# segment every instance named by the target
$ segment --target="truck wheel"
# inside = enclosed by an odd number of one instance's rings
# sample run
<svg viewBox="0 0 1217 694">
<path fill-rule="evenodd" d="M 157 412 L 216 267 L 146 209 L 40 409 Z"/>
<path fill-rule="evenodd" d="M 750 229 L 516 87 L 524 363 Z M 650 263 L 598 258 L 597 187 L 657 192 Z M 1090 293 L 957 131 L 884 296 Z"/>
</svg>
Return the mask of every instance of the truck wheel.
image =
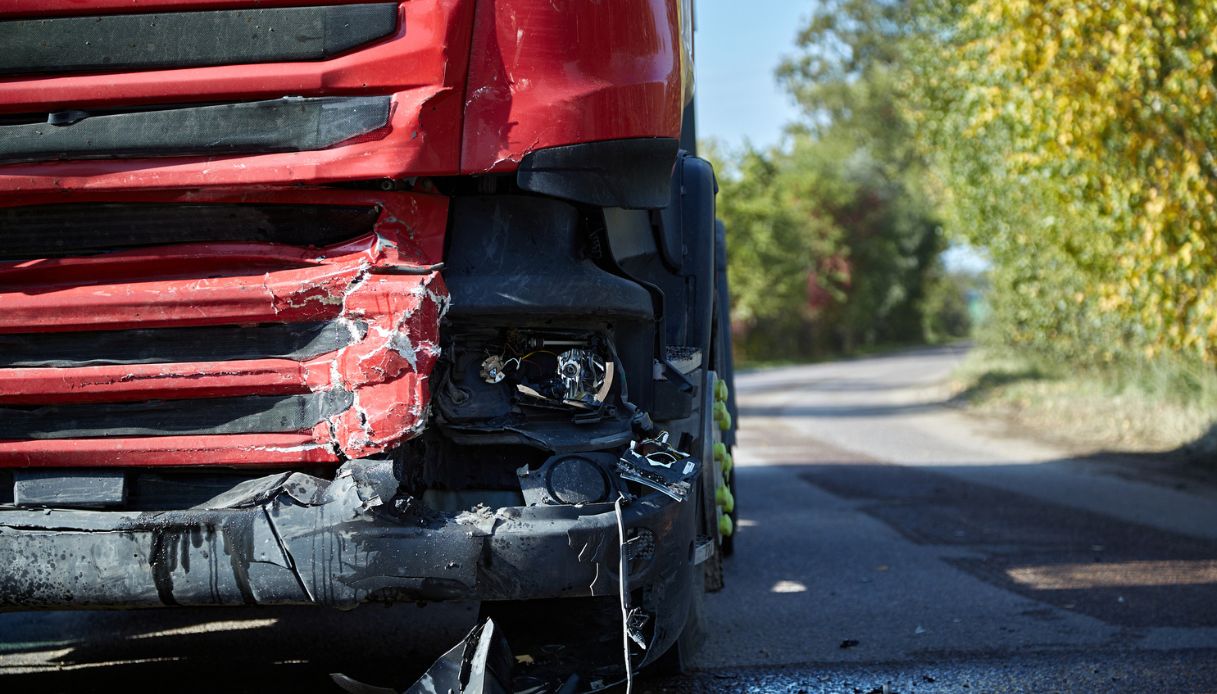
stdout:
<svg viewBox="0 0 1217 694">
<path fill-rule="evenodd" d="M 695 570 L 691 572 L 691 595 L 689 611 L 683 631 L 674 644 L 652 664 L 647 669 L 647 674 L 659 677 L 671 677 L 686 674 L 692 670 L 693 658 L 701 648 L 705 640 L 704 604 L 705 584 L 705 572 Z"/>
<path fill-rule="evenodd" d="M 684 503 L 697 503 L 698 537 L 714 541 L 713 553 L 699 566 L 691 566 L 689 609 L 683 630 L 675 643 L 647 668 L 648 674 L 661 677 L 681 675 L 690 670 L 693 658 L 705 640 L 704 609 L 704 596 L 706 592 L 715 592 L 723 588 L 723 576 L 721 538 L 718 532 L 718 509 L 715 496 L 716 488 L 721 478 L 719 463 L 713 457 L 714 446 L 721 443 L 721 429 L 714 415 L 716 377 L 713 372 L 706 374 L 701 394 L 703 457 L 702 484 L 698 486 L 696 497 Z"/>
</svg>

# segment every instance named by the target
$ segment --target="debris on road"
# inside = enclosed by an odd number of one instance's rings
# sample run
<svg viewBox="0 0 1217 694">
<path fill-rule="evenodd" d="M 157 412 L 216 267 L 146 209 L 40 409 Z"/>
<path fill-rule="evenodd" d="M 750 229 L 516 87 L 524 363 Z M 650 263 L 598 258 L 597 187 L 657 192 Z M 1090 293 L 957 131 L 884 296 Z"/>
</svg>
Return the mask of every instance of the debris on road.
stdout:
<svg viewBox="0 0 1217 694">
<path fill-rule="evenodd" d="M 413 684 L 402 694 L 507 694 L 515 691 L 510 677 L 514 660 L 507 641 L 498 631 L 494 620 L 488 619 L 475 628 L 459 643 L 444 654 Z M 391 689 L 369 686 L 339 673 L 335 673 L 330 676 L 338 686 L 350 694 L 382 694 L 393 693 Z"/>
</svg>

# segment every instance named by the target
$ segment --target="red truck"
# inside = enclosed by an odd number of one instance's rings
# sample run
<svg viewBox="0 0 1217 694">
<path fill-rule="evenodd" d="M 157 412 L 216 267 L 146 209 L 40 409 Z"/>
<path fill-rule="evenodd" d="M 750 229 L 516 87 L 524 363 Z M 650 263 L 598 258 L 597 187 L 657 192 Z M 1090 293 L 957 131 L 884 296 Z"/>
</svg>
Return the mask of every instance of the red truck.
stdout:
<svg viewBox="0 0 1217 694">
<path fill-rule="evenodd" d="M 0 609 L 309 604 L 348 608 L 363 602 L 607 598 L 627 607 L 637 666 L 675 656 L 705 585 L 714 589 L 731 542 L 733 409 L 723 229 L 715 222 L 713 169 L 693 154 L 691 0 L 0 0 L 0 562 Z"/>
</svg>

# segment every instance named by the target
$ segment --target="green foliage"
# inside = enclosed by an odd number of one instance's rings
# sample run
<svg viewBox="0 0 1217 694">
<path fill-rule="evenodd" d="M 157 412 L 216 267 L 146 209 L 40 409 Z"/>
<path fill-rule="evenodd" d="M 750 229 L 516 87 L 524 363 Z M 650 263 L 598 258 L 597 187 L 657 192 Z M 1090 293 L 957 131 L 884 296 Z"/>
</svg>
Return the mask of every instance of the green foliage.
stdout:
<svg viewBox="0 0 1217 694">
<path fill-rule="evenodd" d="M 922 332 L 928 343 L 943 343 L 970 336 L 976 321 L 974 317 L 984 284 L 981 278 L 966 272 L 950 271 L 938 266 L 931 274 L 926 284 L 925 294 L 921 308 Z"/>
<path fill-rule="evenodd" d="M 1165 354 L 1217 364 L 1217 160 L 1217 90 L 1213 72 L 1217 54 L 1217 9 L 1211 3 L 1186 0 L 1117 0 L 1083 4 L 1072 0 L 921 0 L 905 3 L 907 34 L 899 48 L 906 92 L 901 108 L 935 166 L 951 231 L 987 249 L 993 261 L 994 337 L 1076 363 L 1112 363 Z"/>
<path fill-rule="evenodd" d="M 1097 441 L 1126 437 L 1149 446 L 1195 437 L 1208 426 L 1207 445 L 1217 451 L 1212 415 L 1217 394 L 1217 100 L 1217 4 L 1198 0 L 820 0 L 778 77 L 803 108 L 783 149 L 745 153 L 725 176 L 722 209 L 731 240 L 733 282 L 748 276 L 736 307 L 747 356 L 789 356 L 889 342 L 950 339 L 968 329 L 978 312 L 976 279 L 947 273 L 938 259 L 946 235 L 982 249 L 989 260 L 980 337 L 1018 367 L 977 382 L 976 391 L 1002 392 L 1005 404 L 1059 421 L 1081 412 L 1115 412 L 1083 418 Z"/>
<path fill-rule="evenodd" d="M 928 289 L 942 278 L 937 258 L 945 244 L 932 203 L 923 190 L 924 171 L 913 137 L 900 116 L 899 75 L 887 33 L 896 5 L 845 0 L 857 16 L 835 12 L 831 2 L 815 14 L 798 39 L 800 53 L 780 66 L 777 77 L 801 105 L 804 117 L 790 126 L 786 146 L 763 152 L 711 153 L 720 173 L 719 214 L 727 224 L 730 248 L 729 257 L 738 339 L 745 357 L 766 359 L 816 356 L 883 344 L 920 342 L 927 338 L 926 308 L 946 306 L 945 296 L 927 301 Z"/>
<path fill-rule="evenodd" d="M 805 109 L 801 131 L 814 141 L 843 140 L 854 153 L 870 157 L 892 197 L 915 209 L 903 220 L 940 218 L 950 235 L 983 249 L 991 260 L 988 337 L 992 343 L 1016 345 L 1057 360 L 1084 365 L 1128 363 L 1165 356 L 1217 364 L 1217 40 L 1217 6 L 1198 0 L 823 0 L 799 38 L 800 53 L 781 68 L 778 74 Z M 857 309 L 872 312 L 883 303 L 851 296 Z M 935 311 L 946 303 L 929 297 L 922 310 Z M 843 237 L 852 253 L 859 252 L 847 230 Z"/>
<path fill-rule="evenodd" d="M 808 205 L 787 183 L 788 173 L 770 156 L 750 149 L 732 157 L 730 166 L 719 164 L 720 186 L 718 213 L 728 223 L 730 250 L 729 259 L 735 318 L 750 323 L 773 320 L 804 304 L 806 292 L 806 278 L 818 256 L 831 253 L 835 246 L 837 230 L 817 219 Z M 710 158 L 723 162 L 727 158 L 711 149 Z"/>
</svg>

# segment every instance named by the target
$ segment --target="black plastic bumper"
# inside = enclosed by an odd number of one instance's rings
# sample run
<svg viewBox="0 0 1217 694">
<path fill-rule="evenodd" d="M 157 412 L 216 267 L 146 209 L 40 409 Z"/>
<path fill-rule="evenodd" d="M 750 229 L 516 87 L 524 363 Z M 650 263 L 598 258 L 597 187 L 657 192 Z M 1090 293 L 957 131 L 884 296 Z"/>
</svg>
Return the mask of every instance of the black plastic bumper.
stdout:
<svg viewBox="0 0 1217 694">
<path fill-rule="evenodd" d="M 0 510 L 0 609 L 126 608 L 171 605 L 316 604 L 348 608 L 363 602 L 464 599 L 499 600 L 616 595 L 619 552 L 616 516 L 612 505 L 513 507 L 454 515 L 436 515 L 409 498 L 388 499 L 395 486 L 390 464 L 347 463 L 332 482 L 299 473 L 285 473 L 247 482 L 196 509 L 141 513 L 28 509 Z M 630 546 L 630 588 L 656 588 L 666 599 L 662 609 L 683 617 L 688 592 L 670 585 L 687 585 L 696 525 L 681 516 L 697 509 L 656 494 L 626 505 L 623 515 L 628 536 L 643 536 Z"/>
</svg>

